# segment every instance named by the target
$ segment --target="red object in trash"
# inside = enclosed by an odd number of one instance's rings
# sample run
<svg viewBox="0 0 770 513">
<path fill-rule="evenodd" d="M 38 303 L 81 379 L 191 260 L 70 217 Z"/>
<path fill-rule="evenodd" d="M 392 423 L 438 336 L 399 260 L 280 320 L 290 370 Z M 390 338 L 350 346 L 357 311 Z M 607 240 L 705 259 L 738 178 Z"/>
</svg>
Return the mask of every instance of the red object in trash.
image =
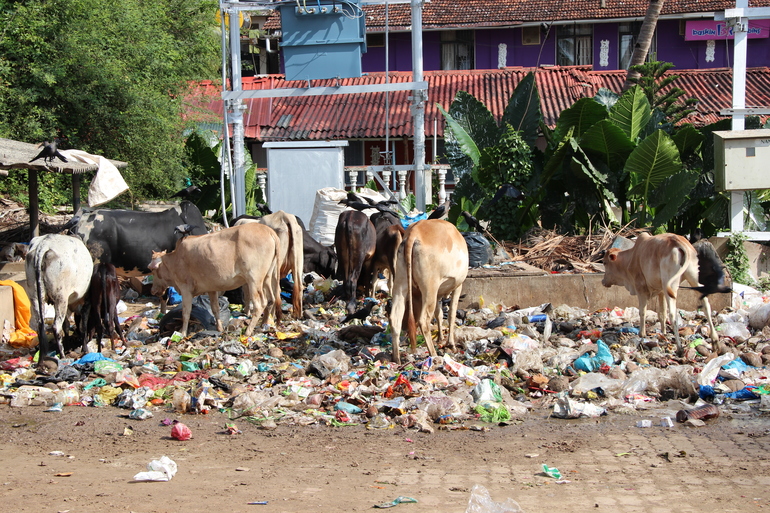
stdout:
<svg viewBox="0 0 770 513">
<path fill-rule="evenodd" d="M 406 375 L 402 373 L 398 377 L 394 383 L 394 384 L 389 387 L 383 395 L 387 398 L 391 397 L 398 393 L 401 396 L 413 395 L 413 388 Z"/>
<path fill-rule="evenodd" d="M 578 333 L 578 337 L 581 339 L 590 339 L 593 341 L 595 341 L 602 337 L 601 336 L 602 330 L 600 329 L 596 329 L 592 330 L 583 330 Z"/>
<path fill-rule="evenodd" d="M 192 437 L 192 433 L 190 429 L 184 424 L 180 422 L 175 422 L 172 428 L 171 433 L 171 437 L 177 440 L 184 441 L 188 440 Z"/>
</svg>

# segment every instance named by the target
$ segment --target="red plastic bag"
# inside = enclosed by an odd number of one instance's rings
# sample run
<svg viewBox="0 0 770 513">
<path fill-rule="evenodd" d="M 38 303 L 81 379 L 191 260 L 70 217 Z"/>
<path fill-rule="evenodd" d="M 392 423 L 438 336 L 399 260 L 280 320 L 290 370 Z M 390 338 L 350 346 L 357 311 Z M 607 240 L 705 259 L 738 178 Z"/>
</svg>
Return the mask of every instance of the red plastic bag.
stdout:
<svg viewBox="0 0 770 513">
<path fill-rule="evenodd" d="M 173 426 L 171 432 L 172 438 L 182 441 L 188 440 L 192 437 L 192 433 L 190 429 L 184 424 L 180 422 L 176 422 Z"/>
</svg>

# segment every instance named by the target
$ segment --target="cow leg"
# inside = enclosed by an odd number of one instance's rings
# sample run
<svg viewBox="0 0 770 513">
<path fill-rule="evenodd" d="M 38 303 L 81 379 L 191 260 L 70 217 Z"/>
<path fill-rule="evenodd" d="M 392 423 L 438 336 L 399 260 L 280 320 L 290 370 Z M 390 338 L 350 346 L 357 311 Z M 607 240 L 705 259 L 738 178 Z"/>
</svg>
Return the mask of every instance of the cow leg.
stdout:
<svg viewBox="0 0 770 513">
<path fill-rule="evenodd" d="M 675 341 L 677 346 L 678 353 L 682 354 L 682 344 L 679 336 L 678 323 L 678 314 L 676 306 L 676 296 L 672 297 L 665 293 L 663 293 L 665 302 L 664 303 L 664 315 L 666 315 L 666 310 L 669 309 L 668 315 L 670 319 Z M 672 287 L 674 294 L 678 291 Z"/>
<path fill-rule="evenodd" d="M 423 294 L 423 301 L 420 308 L 418 319 L 419 326 L 422 333 L 431 356 L 435 356 L 437 355 L 435 347 L 433 343 L 432 336 L 430 329 L 431 312 L 435 312 L 438 303 L 439 309 L 441 304 L 437 302 L 437 291 L 429 291 Z M 416 340 L 412 340 L 412 352 L 416 352 Z"/>
<path fill-rule="evenodd" d="M 708 298 L 704 296 L 701 301 L 702 305 L 708 321 L 709 329 L 709 336 L 713 341 L 717 341 L 719 337 L 718 333 L 715 328 L 712 317 L 712 313 L 710 305 Z"/>
<path fill-rule="evenodd" d="M 183 338 L 187 336 L 187 330 L 188 330 L 191 313 L 193 296 L 191 291 L 189 292 L 187 291 L 183 292 L 179 291 L 182 295 L 182 325 L 181 334 Z"/>
<path fill-rule="evenodd" d="M 219 294 L 216 290 L 208 294 L 210 301 L 212 312 L 215 318 L 216 322 L 217 330 L 221 333 L 224 329 L 219 315 L 220 311 L 219 304 L 218 300 Z"/>
<path fill-rule="evenodd" d="M 447 346 L 451 348 L 453 351 L 456 350 L 454 339 L 454 333 L 457 309 L 459 304 L 459 300 L 462 293 L 462 284 L 459 284 L 451 294 L 451 300 L 449 308 L 448 323 Z"/>
<path fill-rule="evenodd" d="M 253 306 L 251 314 L 251 318 L 246 330 L 245 336 L 250 336 L 254 331 L 258 322 L 262 316 L 263 310 L 262 298 L 263 292 L 262 288 L 258 286 L 257 282 L 253 282 L 248 285 L 249 286 L 244 288 L 244 292 L 249 289 L 250 293 L 249 299 Z"/>
<path fill-rule="evenodd" d="M 443 338 L 442 326 L 443 322 L 443 316 L 442 301 L 439 299 L 436 304 L 434 314 L 437 324 L 437 336 L 436 347 L 440 348 L 444 347 Z"/>
<path fill-rule="evenodd" d="M 406 307 L 412 308 L 407 303 L 406 275 L 403 276 L 397 276 L 395 281 L 394 288 L 392 292 L 392 300 L 390 316 L 390 324 L 392 344 L 392 355 L 393 361 L 397 364 L 401 363 L 399 346 L 400 342 L 400 336 Z"/>
<path fill-rule="evenodd" d="M 640 294 L 639 298 L 640 330 L 640 336 L 643 340 L 646 336 L 646 314 L 647 310 L 648 296 Z"/>
<path fill-rule="evenodd" d="M 54 302 L 55 316 L 53 326 L 55 343 L 56 342 L 59 354 L 63 357 L 65 356 L 63 345 L 63 340 L 65 332 L 65 321 L 67 324 L 67 328 L 69 323 L 67 318 L 69 313 L 69 309 L 65 298 L 62 298 Z"/>
</svg>

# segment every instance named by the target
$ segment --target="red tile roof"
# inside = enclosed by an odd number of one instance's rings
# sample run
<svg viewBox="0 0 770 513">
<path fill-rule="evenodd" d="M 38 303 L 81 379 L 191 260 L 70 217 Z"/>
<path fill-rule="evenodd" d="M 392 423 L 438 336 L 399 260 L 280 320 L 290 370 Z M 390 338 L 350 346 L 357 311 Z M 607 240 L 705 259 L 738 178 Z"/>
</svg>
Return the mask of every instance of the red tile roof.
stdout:
<svg viewBox="0 0 770 513">
<path fill-rule="evenodd" d="M 407 91 L 390 92 L 388 116 L 385 111 L 385 93 L 297 97 L 248 100 L 244 123 L 247 138 L 267 141 L 385 138 L 387 120 L 391 137 L 412 137 L 413 127 Z M 625 79 L 626 71 L 594 71 L 589 67 L 554 67 L 536 69 L 516 67 L 497 70 L 446 71 L 428 71 L 423 74 L 429 85 L 425 116 L 426 137 L 443 137 L 444 121 L 434 104 L 439 103 L 447 110 L 459 90 L 467 91 L 486 105 L 498 120 L 517 84 L 531 71 L 535 71 L 544 119 L 549 126 L 554 126 L 560 113 L 580 98 L 594 95 L 603 87 L 619 93 Z M 719 69 L 671 70 L 681 76 L 674 84 L 686 91 L 687 96 L 700 99 L 696 112 L 687 120 L 699 127 L 726 118 L 718 113 L 731 105 L 732 70 L 728 68 Z M 747 73 L 746 106 L 770 107 L 770 67 L 750 68 Z M 307 87 L 306 81 L 283 81 L 283 74 L 267 77 L 243 78 L 243 89 L 259 89 Z M 370 73 L 359 78 L 313 81 L 313 86 L 385 84 L 385 73 Z M 219 88 L 207 80 L 198 86 L 198 94 L 219 95 Z M 410 82 L 413 76 L 408 72 L 390 72 L 390 83 Z M 205 106 L 221 115 L 223 101 L 215 100 Z"/>
<path fill-rule="evenodd" d="M 425 30 L 470 27 L 504 27 L 529 22 L 538 22 L 627 18 L 641 18 L 645 15 L 649 0 L 503 0 L 432 0 L 425 3 L 423 9 L 423 26 Z M 663 4 L 661 16 L 691 13 L 711 13 L 735 7 L 735 0 L 669 0 Z M 409 4 L 395 4 L 388 6 L 389 30 L 396 31 L 410 30 L 411 26 L 411 9 Z M 385 5 L 365 5 L 367 31 L 382 32 L 385 27 Z M 272 30 L 280 29 L 280 17 L 277 13 L 269 19 L 265 28 Z M 751 0 L 750 7 L 770 7 L 770 0 Z"/>
</svg>

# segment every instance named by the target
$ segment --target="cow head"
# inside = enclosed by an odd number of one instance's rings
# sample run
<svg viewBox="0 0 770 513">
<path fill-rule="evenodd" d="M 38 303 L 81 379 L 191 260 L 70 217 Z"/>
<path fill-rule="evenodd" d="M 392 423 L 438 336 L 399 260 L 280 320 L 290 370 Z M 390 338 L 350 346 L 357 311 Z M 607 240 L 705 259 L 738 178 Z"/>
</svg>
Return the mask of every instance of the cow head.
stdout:
<svg viewBox="0 0 770 513">
<path fill-rule="evenodd" d="M 147 268 L 153 273 L 153 279 L 151 292 L 153 295 L 160 296 L 164 293 L 168 286 L 164 277 L 165 271 L 162 260 L 166 253 L 166 251 L 158 252 L 152 251 L 152 259 Z"/>
</svg>

